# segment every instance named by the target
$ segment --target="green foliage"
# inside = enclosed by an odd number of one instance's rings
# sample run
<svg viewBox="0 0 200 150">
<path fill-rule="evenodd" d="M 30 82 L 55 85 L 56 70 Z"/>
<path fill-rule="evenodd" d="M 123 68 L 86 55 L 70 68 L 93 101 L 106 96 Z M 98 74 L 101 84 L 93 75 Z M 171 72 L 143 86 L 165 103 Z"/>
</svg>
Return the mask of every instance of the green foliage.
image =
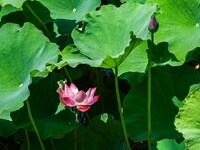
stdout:
<svg viewBox="0 0 200 150">
<path fill-rule="evenodd" d="M 118 150 L 125 149 L 124 144 L 123 138 L 123 134 L 121 129 L 120 122 L 118 121 L 113 120 L 112 116 L 108 116 L 108 119 L 106 123 L 102 121 L 101 122 L 100 116 L 96 116 L 94 119 L 90 120 L 90 124 L 88 127 L 80 126 L 72 132 L 69 133 L 64 136 L 66 137 L 58 137 L 49 139 L 44 142 L 46 148 L 50 149 L 54 147 L 58 150 L 69 149 L 74 149 L 75 147 L 78 149 L 94 149 L 99 150 L 103 149 L 108 150 L 114 148 L 112 149 Z M 40 149 L 40 147 L 38 147 L 38 142 L 34 135 L 31 135 L 30 138 L 31 149 Z M 27 148 L 27 144 L 23 143 L 22 149 L 26 150 Z"/>
<path fill-rule="evenodd" d="M 158 31 L 155 35 L 155 39 L 156 43 L 159 43 L 164 41 L 168 43 L 169 45 L 169 52 L 174 53 L 178 60 L 184 62 L 186 55 L 192 50 L 200 46 L 200 37 L 198 33 L 199 33 L 200 29 L 199 23 L 200 23 L 199 17 L 200 13 L 199 8 L 199 1 L 197 0 L 193 0 L 189 1 L 185 0 L 180 1 L 168 0 L 148 0 L 151 1 L 157 4 L 160 9 L 161 14 L 157 16 L 157 20 L 159 21 L 160 26 Z"/>
<path fill-rule="evenodd" d="M 164 0 L 64 0 L 38 0 L 34 1 L 16 0 L 0 0 L 0 122 L 0 149 L 7 147 L 12 150 L 13 144 L 19 146 L 19 149 L 41 149 L 41 143 L 38 139 L 37 129 L 46 149 L 52 149 L 61 150 L 65 149 L 106 150 L 123 150 L 127 148 L 119 114 L 117 110 L 117 104 L 113 69 L 118 68 L 119 84 L 123 115 L 132 149 L 139 149 L 138 143 L 142 143 L 142 147 L 146 150 L 147 130 L 147 77 L 149 72 L 148 63 L 152 64 L 151 73 L 151 80 L 152 110 L 151 114 L 152 122 L 152 149 L 165 150 L 178 149 L 199 150 L 199 105 L 200 91 L 199 87 L 200 79 L 200 38 L 199 34 L 200 30 L 200 11 L 199 0 L 182 1 Z M 97 87 L 96 95 L 100 96 L 98 100 L 85 115 L 89 121 L 89 125 L 85 126 L 78 122 L 78 117 L 76 112 L 60 104 L 59 95 L 56 91 L 58 87 L 57 81 L 66 79 L 68 83 L 73 81 L 81 91 L 93 87 Z M 148 30 L 148 26 L 152 16 L 156 16 L 160 26 L 154 37 L 155 44 L 151 45 L 152 36 Z M 31 121 L 27 111 L 32 114 L 36 129 Z M 31 110 L 27 109 L 25 101 L 29 102 Z M 152 46 L 152 54 L 148 48 Z"/>
<path fill-rule="evenodd" d="M 24 1 L 25 3 L 25 0 L 16 0 L 18 1 L 14 0 L 0 0 L 0 6 L 11 5 L 17 8 L 20 8 L 22 5 Z"/>
<path fill-rule="evenodd" d="M 62 80 L 62 75 L 61 77 L 55 74 L 50 74 L 47 78 L 43 79 L 39 82 L 30 86 L 30 97 L 27 99 L 30 101 L 30 105 L 32 112 L 33 116 L 39 131 L 42 137 L 46 139 L 50 137 L 60 137 L 64 136 L 64 134 L 72 130 L 76 127 L 75 118 L 75 114 L 68 110 L 63 110 L 59 112 L 56 115 L 55 113 L 57 109 L 59 101 L 58 96 L 55 92 L 57 89 L 57 81 Z M 32 130 L 31 123 L 29 117 L 27 113 L 27 108 L 25 104 L 22 108 L 12 113 L 11 114 L 12 119 L 15 124 L 20 128 L 28 128 L 28 129 Z M 23 116 L 23 118 L 20 117 Z"/>
<path fill-rule="evenodd" d="M 58 19 L 54 20 L 54 21 L 58 29 L 54 32 L 58 32 L 56 39 L 55 39 L 57 44 L 60 46 L 60 49 L 64 49 L 68 44 L 72 44 L 73 42 L 73 38 L 72 40 L 71 34 L 72 30 L 76 27 L 76 24 L 74 20 L 73 20 Z"/>
<path fill-rule="evenodd" d="M 166 66 L 164 67 L 157 67 L 152 69 L 152 129 L 152 139 L 156 141 L 164 138 L 177 138 L 181 136 L 175 131 L 174 123 L 174 117 L 178 111 L 177 107 L 173 105 L 172 99 L 175 95 L 178 99 L 182 100 L 188 93 L 190 85 L 200 82 L 200 73 L 187 66 L 175 67 Z M 132 82 L 133 86 L 125 98 L 124 105 L 124 115 L 128 131 L 130 135 L 133 139 L 137 141 L 141 141 L 146 140 L 147 136 L 147 130 L 146 132 L 147 124 L 147 114 L 146 110 L 147 104 L 147 81 L 146 79 L 141 82 L 137 83 L 133 83 Z M 189 72 L 191 73 L 186 76 L 181 75 L 186 74 Z"/>
<path fill-rule="evenodd" d="M 91 59 L 96 60 L 103 61 L 102 67 L 109 68 L 113 68 L 119 65 L 124 58 L 120 56 L 126 53 L 129 54 L 132 49 L 136 46 L 138 42 L 136 38 L 131 36 L 130 32 L 132 31 L 138 38 L 146 39 L 148 34 L 148 24 L 150 16 L 152 15 L 156 8 L 155 6 L 151 6 L 134 3 L 127 3 L 118 8 L 112 5 L 109 5 L 105 7 L 102 6 L 100 10 L 96 12 L 92 12 L 84 17 L 84 24 L 79 28 L 78 28 L 72 32 L 72 36 L 75 44 L 82 54 L 85 55 Z M 127 53 L 125 49 L 130 45 L 132 45 L 129 51 Z M 112 15 L 112 21 L 110 18 Z"/>
<path fill-rule="evenodd" d="M 19 10 L 21 9 L 18 9 L 10 5 L 5 5 L 7 6 L 2 7 L 0 11 L 0 18 L 1 20 L 2 16 L 4 16 L 12 12 L 14 12 Z"/>
<path fill-rule="evenodd" d="M 61 54 L 62 58 L 62 59 L 59 63 L 58 65 L 60 69 L 61 68 L 66 65 L 68 65 L 72 67 L 75 67 L 79 65 L 80 64 L 86 64 L 90 65 L 94 67 L 96 67 L 100 66 L 101 62 L 102 61 L 96 60 L 92 60 L 90 59 L 86 56 L 82 54 L 72 45 L 68 45 L 62 52 Z"/>
<path fill-rule="evenodd" d="M 0 82 L 0 103 L 1 117 L 8 119 L 10 112 L 18 109 L 23 106 L 23 101 L 27 99 L 29 95 L 28 87 L 31 83 L 31 78 L 30 73 L 35 70 L 42 71 L 46 70 L 46 65 L 47 63 L 51 64 L 56 62 L 59 53 L 55 44 L 51 43 L 44 37 L 42 33 L 35 28 L 32 24 L 26 23 L 21 29 L 19 26 L 12 24 L 7 24 L 1 27 L 0 38 L 1 45 L 0 52 L 0 61 L 1 59 L 0 68 L 1 75 Z"/>
<path fill-rule="evenodd" d="M 198 149 L 200 145 L 199 142 L 200 142 L 199 137 L 200 128 L 199 124 L 200 118 L 198 114 L 199 114 L 199 108 L 200 104 L 199 101 L 200 95 L 200 91 L 199 87 L 198 87 L 187 96 L 180 107 L 178 115 L 176 116 L 175 123 L 176 126 L 178 131 L 182 133 L 186 141 L 185 141 L 187 149 L 190 150 L 196 150 Z"/>
<path fill-rule="evenodd" d="M 51 17 L 55 19 L 64 19 L 75 20 L 80 21 L 84 16 L 85 15 L 89 12 L 96 9 L 96 8 L 100 6 L 100 0 L 61 0 L 63 1 L 57 0 L 48 0 L 50 1 L 42 0 L 37 0 L 40 2 L 49 9 L 51 13 Z"/>
<path fill-rule="evenodd" d="M 36 1 L 28 1 L 24 3 L 22 7 L 23 9 L 24 15 L 26 16 L 26 20 L 36 25 L 37 28 L 38 26 L 38 28 L 45 25 L 46 24 L 52 22 L 52 20 L 50 16 L 50 11 L 40 3 Z"/>
<path fill-rule="evenodd" d="M 158 150 L 185 150 L 185 146 L 184 142 L 181 142 L 180 144 L 175 141 L 175 140 L 168 139 L 164 139 L 162 140 L 157 142 L 157 146 Z"/>
<path fill-rule="evenodd" d="M 147 48 L 147 42 L 143 42 L 133 50 L 122 63 L 119 67 L 119 75 L 120 75 L 127 72 L 145 72 L 145 71 L 148 61 L 146 50 Z"/>
</svg>

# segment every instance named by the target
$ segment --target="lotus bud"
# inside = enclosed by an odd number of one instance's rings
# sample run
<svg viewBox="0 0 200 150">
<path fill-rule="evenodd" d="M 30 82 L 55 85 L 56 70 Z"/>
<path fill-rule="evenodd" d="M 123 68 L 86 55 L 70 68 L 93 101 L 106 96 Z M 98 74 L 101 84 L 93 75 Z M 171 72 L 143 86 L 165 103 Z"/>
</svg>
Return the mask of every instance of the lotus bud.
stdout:
<svg viewBox="0 0 200 150">
<path fill-rule="evenodd" d="M 158 29 L 159 28 L 159 24 L 158 21 L 157 21 L 155 16 L 153 16 L 150 21 L 149 26 L 148 28 L 151 33 L 155 33 Z"/>
</svg>

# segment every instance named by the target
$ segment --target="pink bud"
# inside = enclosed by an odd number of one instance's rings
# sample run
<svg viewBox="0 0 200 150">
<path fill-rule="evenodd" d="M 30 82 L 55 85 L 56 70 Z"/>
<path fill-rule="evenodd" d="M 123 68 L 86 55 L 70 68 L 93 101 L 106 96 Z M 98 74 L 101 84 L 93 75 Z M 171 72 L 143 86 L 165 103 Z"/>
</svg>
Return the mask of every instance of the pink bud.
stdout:
<svg viewBox="0 0 200 150">
<path fill-rule="evenodd" d="M 149 26 L 148 28 L 150 32 L 154 33 L 158 30 L 159 26 L 159 25 L 158 21 L 157 21 L 155 16 L 153 16 L 150 21 Z"/>
</svg>

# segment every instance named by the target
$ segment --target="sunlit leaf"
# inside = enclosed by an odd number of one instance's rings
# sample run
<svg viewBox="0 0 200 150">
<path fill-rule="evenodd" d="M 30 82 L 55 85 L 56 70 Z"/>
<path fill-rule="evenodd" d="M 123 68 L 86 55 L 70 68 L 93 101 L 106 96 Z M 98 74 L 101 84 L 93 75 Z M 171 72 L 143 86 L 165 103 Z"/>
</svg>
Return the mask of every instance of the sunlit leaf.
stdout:
<svg viewBox="0 0 200 150">
<path fill-rule="evenodd" d="M 102 6 L 99 11 L 89 13 L 84 19 L 83 26 L 72 31 L 72 35 L 75 44 L 82 54 L 88 57 L 93 60 L 104 60 L 102 67 L 109 68 L 115 67 L 119 65 L 121 60 L 124 60 L 123 55 L 126 55 L 125 50 L 129 45 L 132 45 L 132 49 L 128 50 L 127 53 L 128 53 L 136 46 L 138 42 L 137 38 L 147 39 L 149 33 L 148 28 L 149 21 L 151 16 L 156 9 L 156 5 L 144 5 L 132 2 L 128 3 L 125 3 L 118 8 L 112 5 Z M 136 38 L 130 34 L 131 31 L 133 31 L 133 34 L 136 35 Z"/>
<path fill-rule="evenodd" d="M 161 10 L 161 14 L 157 15 L 157 19 L 160 25 L 158 32 L 155 33 L 155 39 L 156 43 L 163 42 L 163 41 L 168 43 L 169 45 L 169 50 L 170 52 L 175 54 L 175 55 L 180 61 L 184 61 L 186 56 L 188 52 L 200 46 L 200 34 L 199 36 L 200 28 L 200 20 L 199 16 L 200 16 L 199 0 L 189 0 L 191 1 L 185 0 L 180 1 L 168 0 L 149 0 L 151 1 L 158 4 L 158 6 Z"/>
<path fill-rule="evenodd" d="M 55 19 L 64 19 L 75 20 L 80 21 L 83 17 L 85 15 L 89 12 L 96 9 L 96 8 L 100 6 L 100 0 L 61 0 L 63 1 L 57 0 L 37 0 L 40 2 L 49 9 L 51 13 L 51 17 Z"/>
<path fill-rule="evenodd" d="M 33 70 L 39 70 L 34 72 L 42 71 L 46 70 L 46 65 L 49 64 L 56 63 L 58 56 L 59 52 L 56 45 L 49 42 L 46 37 L 42 34 L 42 32 L 37 30 L 32 24 L 27 23 L 21 28 L 15 24 L 4 24 L 0 30 L 0 61 L 1 59 L 0 68 L 0 118 L 4 118 L 9 119 L 9 114 L 10 112 L 18 109 L 23 106 L 23 101 L 27 99 L 29 95 L 28 87 L 31 83 L 31 79 L 30 74 Z"/>
<path fill-rule="evenodd" d="M 200 145 L 200 123 L 199 125 L 200 119 L 199 115 L 200 111 L 200 108 L 199 110 L 200 104 L 199 100 L 200 98 L 200 89 L 198 86 L 198 88 L 191 92 L 185 99 L 179 109 L 179 112 L 175 119 L 175 124 L 177 128 L 178 131 L 183 134 L 183 136 L 185 139 L 187 150 L 195 150 L 199 149 Z"/>
<path fill-rule="evenodd" d="M 146 67 L 148 62 L 147 54 L 146 49 L 147 51 L 147 43 L 145 40 L 143 43 L 136 47 L 124 61 L 119 67 L 119 75 L 120 75 L 127 72 L 145 72 Z"/>
<path fill-rule="evenodd" d="M 185 150 L 185 143 L 184 142 L 178 143 L 173 139 L 164 139 L 162 140 L 157 142 L 157 149 L 160 150 Z"/>
<path fill-rule="evenodd" d="M 22 5 L 24 1 L 27 1 L 25 0 L 0 0 L 0 5 L 3 6 L 10 4 L 11 5 L 17 8 L 20 8 Z"/>
</svg>

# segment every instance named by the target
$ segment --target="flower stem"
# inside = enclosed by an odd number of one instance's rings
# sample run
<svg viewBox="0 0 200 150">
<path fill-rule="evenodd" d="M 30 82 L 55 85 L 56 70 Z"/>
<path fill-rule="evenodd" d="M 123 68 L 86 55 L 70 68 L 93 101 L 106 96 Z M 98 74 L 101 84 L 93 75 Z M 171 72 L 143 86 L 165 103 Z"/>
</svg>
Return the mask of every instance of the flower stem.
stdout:
<svg viewBox="0 0 200 150">
<path fill-rule="evenodd" d="M 31 150 L 30 146 L 30 142 L 27 129 L 23 130 L 25 131 L 25 133 L 27 144 L 27 149 L 30 150 Z"/>
<path fill-rule="evenodd" d="M 77 132 L 75 128 L 74 131 L 74 150 L 77 150 Z M 71 84 L 72 82 L 73 84 L 73 81 L 66 67 L 63 67 L 64 70 L 67 77 Z M 89 116 L 87 112 L 86 113 L 86 114 L 88 117 L 89 119 Z"/>
<path fill-rule="evenodd" d="M 149 49 L 148 58 L 148 95 L 147 110 L 147 115 L 148 131 L 148 149 L 150 150 L 151 148 L 151 140 L 152 136 L 151 121 L 151 70 L 152 62 L 151 57 L 153 48 L 154 40 L 154 33 L 151 33 L 151 44 Z"/>
<path fill-rule="evenodd" d="M 122 127 L 124 135 L 128 150 L 131 150 L 130 144 L 129 143 L 128 136 L 125 124 L 124 119 L 122 112 L 121 102 L 120 97 L 119 89 L 118 78 L 118 69 L 116 66 L 115 71 L 115 86 L 117 101 L 118 105 L 118 109 L 120 117 Z"/>
<path fill-rule="evenodd" d="M 34 19 L 37 20 L 38 23 L 40 23 L 44 30 L 44 31 L 50 40 L 52 40 L 52 37 L 46 25 L 47 24 L 43 22 L 40 18 L 30 6 L 27 1 L 26 3 L 25 1 L 24 5 L 27 9 L 31 15 L 32 16 L 34 16 Z"/>
<path fill-rule="evenodd" d="M 55 146 L 52 138 L 50 138 L 50 140 L 52 147 L 53 150 L 56 150 L 56 147 Z"/>
<path fill-rule="evenodd" d="M 66 75 L 67 75 L 67 77 L 71 84 L 73 81 L 66 67 L 63 67 L 64 70 Z"/>
<path fill-rule="evenodd" d="M 28 100 L 25 101 L 27 108 L 29 117 L 35 131 L 39 142 L 41 146 L 42 150 L 46 150 L 45 149 L 44 145 L 40 137 L 40 135 L 34 120 L 32 114 L 29 102 Z"/>
</svg>

